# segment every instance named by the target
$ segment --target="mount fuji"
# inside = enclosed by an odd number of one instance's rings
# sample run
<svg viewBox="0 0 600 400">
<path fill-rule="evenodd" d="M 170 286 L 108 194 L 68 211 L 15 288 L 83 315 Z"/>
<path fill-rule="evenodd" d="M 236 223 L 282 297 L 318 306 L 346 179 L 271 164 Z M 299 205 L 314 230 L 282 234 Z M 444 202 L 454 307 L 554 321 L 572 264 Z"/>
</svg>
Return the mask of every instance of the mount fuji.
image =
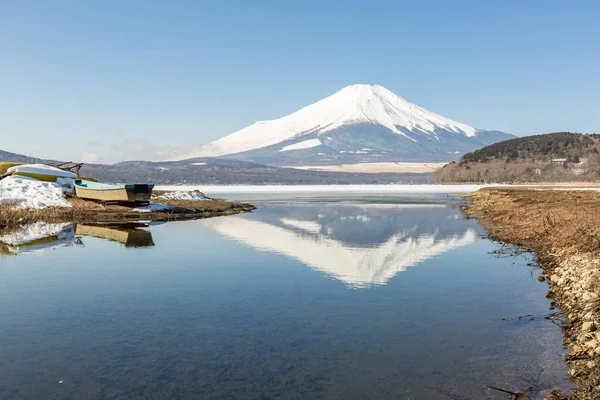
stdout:
<svg viewBox="0 0 600 400">
<path fill-rule="evenodd" d="M 336 93 L 287 116 L 273 120 L 257 122 L 245 128 L 203 146 L 191 153 L 189 157 L 222 157 L 279 166 L 307 166 L 391 162 L 445 162 L 458 159 L 463 154 L 497 142 L 513 138 L 513 135 L 498 131 L 481 130 L 449 119 L 424 109 L 396 95 L 382 86 L 358 84 L 345 87 Z"/>
</svg>

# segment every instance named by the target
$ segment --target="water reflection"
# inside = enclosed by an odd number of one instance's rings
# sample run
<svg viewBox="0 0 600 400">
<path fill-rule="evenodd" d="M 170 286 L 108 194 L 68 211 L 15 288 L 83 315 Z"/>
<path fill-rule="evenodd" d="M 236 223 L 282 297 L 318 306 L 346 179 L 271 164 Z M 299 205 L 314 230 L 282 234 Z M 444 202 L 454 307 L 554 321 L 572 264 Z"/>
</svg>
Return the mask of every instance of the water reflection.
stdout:
<svg viewBox="0 0 600 400">
<path fill-rule="evenodd" d="M 89 224 L 55 223 L 38 222 L 20 227 L 0 234 L 0 254 L 11 255 L 26 253 L 39 252 L 50 250 L 60 247 L 77 245 L 84 246 L 84 237 L 93 237 L 119 243 L 126 247 L 132 247 L 137 248 L 154 246 L 152 235 L 148 229 L 148 224 L 138 223 L 114 224 Z"/>
<path fill-rule="evenodd" d="M 270 206 L 260 210 L 250 216 L 223 218 L 205 221 L 211 228 L 229 237 L 260 250 L 271 251 L 292 257 L 311 267 L 335 278 L 352 287 L 365 287 L 385 284 L 395 275 L 430 258 L 440 255 L 452 249 L 470 244 L 478 237 L 477 226 L 474 222 L 463 219 L 459 209 L 443 205 L 422 204 L 347 204 L 343 205 L 299 206 Z"/>
<path fill-rule="evenodd" d="M 152 235 L 149 230 L 141 229 L 149 226 L 145 224 L 133 223 L 127 224 L 107 225 L 78 224 L 76 228 L 76 235 L 81 236 L 87 236 L 99 238 L 120 243 L 126 247 L 132 247 L 136 248 L 145 247 L 151 247 L 155 245 L 153 241 Z"/>
<path fill-rule="evenodd" d="M 75 234 L 73 223 L 47 223 L 39 222 L 37 223 L 29 224 L 4 233 L 0 233 L 0 253 L 8 255 L 44 251 L 63 246 L 70 246 L 74 244 Z"/>
</svg>

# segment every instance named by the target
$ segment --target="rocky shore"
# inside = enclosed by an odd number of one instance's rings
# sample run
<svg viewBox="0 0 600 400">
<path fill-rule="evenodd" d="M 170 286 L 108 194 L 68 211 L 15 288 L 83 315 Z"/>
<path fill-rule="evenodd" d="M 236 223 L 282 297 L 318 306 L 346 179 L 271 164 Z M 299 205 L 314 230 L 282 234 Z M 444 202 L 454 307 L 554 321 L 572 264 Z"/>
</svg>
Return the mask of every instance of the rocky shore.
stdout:
<svg viewBox="0 0 600 400">
<path fill-rule="evenodd" d="M 548 399 L 600 399 L 600 202 L 600 193 L 595 191 L 559 190 L 545 190 L 521 188 L 488 188 L 463 196 L 471 202 L 464 209 L 467 216 L 478 219 L 492 239 L 535 253 L 538 258 L 538 263 L 549 285 L 548 297 L 557 311 L 547 317 L 561 326 L 568 352 L 565 358 L 569 366 L 568 370 L 578 388 L 571 393 L 552 392 Z"/>
</svg>

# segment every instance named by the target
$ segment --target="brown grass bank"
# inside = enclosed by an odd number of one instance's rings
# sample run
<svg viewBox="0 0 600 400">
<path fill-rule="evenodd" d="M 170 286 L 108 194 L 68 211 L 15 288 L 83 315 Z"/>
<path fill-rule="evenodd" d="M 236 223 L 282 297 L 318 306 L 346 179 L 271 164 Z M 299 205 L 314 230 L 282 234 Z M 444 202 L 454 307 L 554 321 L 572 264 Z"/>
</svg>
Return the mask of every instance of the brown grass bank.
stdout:
<svg viewBox="0 0 600 400">
<path fill-rule="evenodd" d="M 570 394 L 552 394 L 552 399 L 600 399 L 600 193 L 593 191 L 559 190 L 540 190 L 524 188 L 487 188 L 464 196 L 471 201 L 465 210 L 467 215 L 478 219 L 493 239 L 535 252 L 550 286 L 548 296 L 560 311 L 556 316 L 556 321 L 561 321 L 566 345 L 570 348 L 565 360 L 570 364 L 569 372 L 579 388 Z"/>
<path fill-rule="evenodd" d="M 0 229 L 13 227 L 35 222 L 73 222 L 77 223 L 94 222 L 110 223 L 143 221 L 168 221 L 207 218 L 217 216 L 228 215 L 252 211 L 256 208 L 250 204 L 229 202 L 219 199 L 214 199 L 203 201 L 169 200 L 161 199 L 156 201 L 170 205 L 176 208 L 167 212 L 134 212 L 131 207 L 120 205 L 106 205 L 73 197 L 68 199 L 73 207 L 54 207 L 38 210 L 30 210 L 16 209 L 6 204 L 0 204 Z"/>
</svg>

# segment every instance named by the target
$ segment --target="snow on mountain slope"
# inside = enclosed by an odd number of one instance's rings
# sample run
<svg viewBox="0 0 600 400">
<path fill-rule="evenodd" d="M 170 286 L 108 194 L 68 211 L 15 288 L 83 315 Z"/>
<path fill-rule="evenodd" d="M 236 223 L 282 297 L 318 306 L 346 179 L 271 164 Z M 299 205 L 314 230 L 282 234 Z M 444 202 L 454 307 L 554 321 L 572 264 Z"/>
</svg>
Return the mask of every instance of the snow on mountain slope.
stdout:
<svg viewBox="0 0 600 400">
<path fill-rule="evenodd" d="M 378 85 L 351 85 L 326 98 L 279 119 L 259 122 L 208 144 L 193 152 L 189 157 L 212 156 L 224 156 L 281 165 L 284 160 L 293 163 L 301 163 L 303 153 L 314 159 L 335 162 L 340 154 L 347 154 L 341 158 L 362 160 L 382 151 L 386 153 L 385 158 L 400 161 L 411 159 L 425 159 L 435 153 L 443 153 L 446 159 L 455 158 L 466 151 L 471 151 L 489 143 L 478 141 L 479 130 L 433 113 L 413 104 Z M 462 142 L 448 148 L 448 143 Z M 502 136 L 512 136 L 498 132 Z"/>
</svg>

